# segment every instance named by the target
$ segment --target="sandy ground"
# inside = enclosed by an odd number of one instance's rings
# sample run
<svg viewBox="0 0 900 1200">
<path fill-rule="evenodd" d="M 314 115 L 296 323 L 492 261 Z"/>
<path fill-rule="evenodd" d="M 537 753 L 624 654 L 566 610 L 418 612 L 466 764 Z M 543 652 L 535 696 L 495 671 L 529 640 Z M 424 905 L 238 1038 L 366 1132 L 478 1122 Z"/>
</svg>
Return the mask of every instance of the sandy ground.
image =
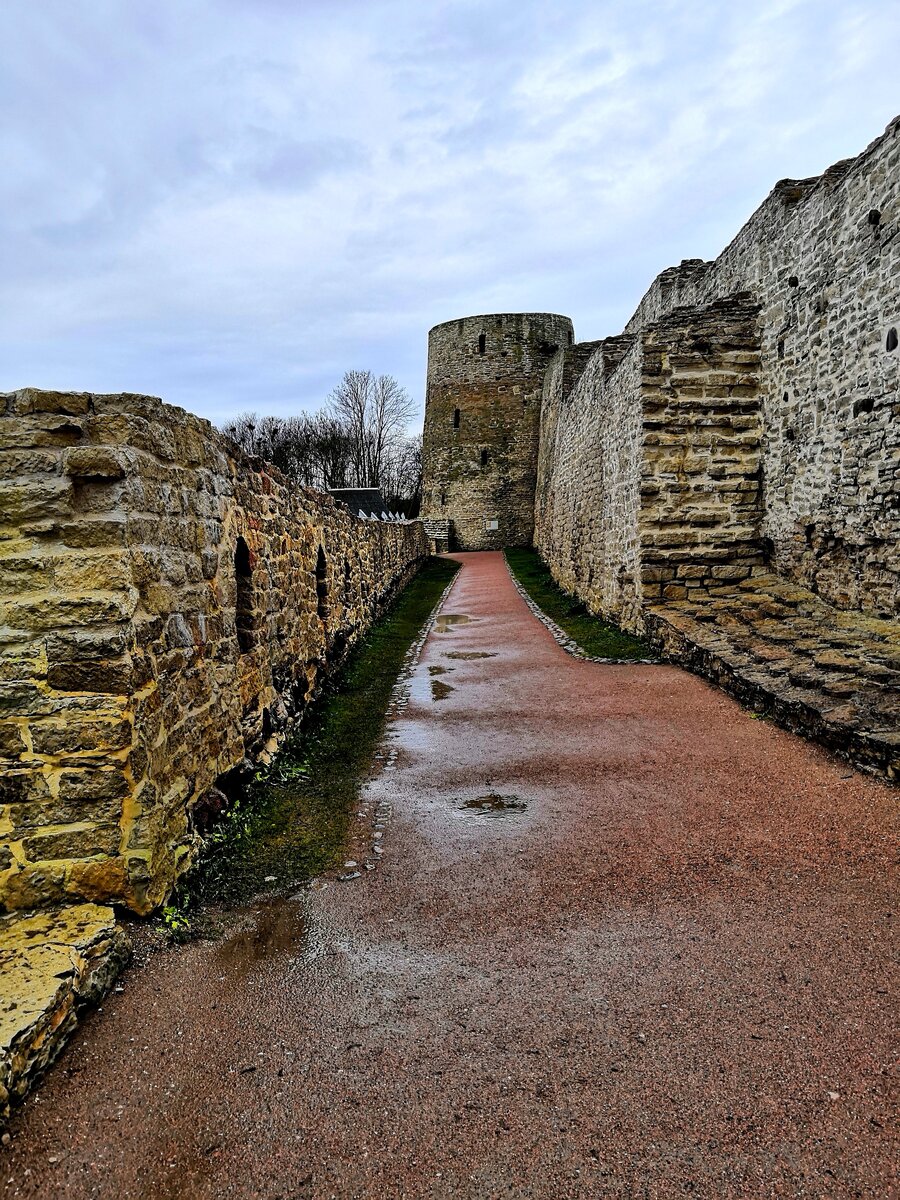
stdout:
<svg viewBox="0 0 900 1200">
<path fill-rule="evenodd" d="M 367 801 L 393 807 L 378 870 L 247 909 L 222 941 L 165 950 L 125 976 L 124 989 L 86 1022 L 53 1072 L 15 1120 L 0 1165 L 5 1196 L 114 1198 L 301 1197 L 880 1197 L 896 1195 L 896 1097 L 889 1068 L 896 1045 L 896 791 L 855 773 L 810 745 L 759 720 L 698 679 L 671 667 L 594 665 L 567 657 L 515 593 L 500 555 L 466 555 L 443 614 L 425 648 L 406 708 L 388 733 L 395 757 L 367 787 Z"/>
</svg>

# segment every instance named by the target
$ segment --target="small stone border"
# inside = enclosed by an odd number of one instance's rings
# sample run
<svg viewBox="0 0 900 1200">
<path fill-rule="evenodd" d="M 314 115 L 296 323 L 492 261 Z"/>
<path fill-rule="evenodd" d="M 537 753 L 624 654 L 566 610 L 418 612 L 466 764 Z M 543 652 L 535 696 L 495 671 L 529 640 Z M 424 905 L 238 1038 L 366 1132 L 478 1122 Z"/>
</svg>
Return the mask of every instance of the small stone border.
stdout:
<svg viewBox="0 0 900 1200">
<path fill-rule="evenodd" d="M 540 608 L 517 578 L 504 554 L 504 562 L 514 587 L 534 616 L 546 627 L 560 647 L 573 657 L 583 661 L 607 665 L 659 665 L 662 660 L 656 657 L 646 658 L 622 658 L 595 656 L 588 655 L 573 639 Z"/>
</svg>

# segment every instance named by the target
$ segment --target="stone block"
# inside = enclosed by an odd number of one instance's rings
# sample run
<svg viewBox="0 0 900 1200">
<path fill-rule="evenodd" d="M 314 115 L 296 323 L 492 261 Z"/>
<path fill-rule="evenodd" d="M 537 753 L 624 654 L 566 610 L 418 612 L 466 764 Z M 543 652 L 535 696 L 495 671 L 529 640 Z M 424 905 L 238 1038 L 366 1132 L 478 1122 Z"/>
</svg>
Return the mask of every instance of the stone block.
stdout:
<svg viewBox="0 0 900 1200">
<path fill-rule="evenodd" d="M 135 689 L 136 675 L 131 659 L 127 658 L 116 661 L 84 659 L 80 661 L 66 661 L 48 665 L 47 682 L 49 687 L 61 691 L 103 693 L 126 695 Z"/>
<path fill-rule="evenodd" d="M 30 728 L 32 746 L 34 754 L 55 757 L 64 757 L 101 751 L 117 752 L 128 747 L 132 739 L 132 725 L 125 720 L 93 721 L 85 719 L 79 722 L 42 721 L 33 723 Z M 0 750 L 2 750 L 2 732 L 0 732 Z"/>
<path fill-rule="evenodd" d="M 118 828 L 98 825 L 88 822 L 81 822 L 65 826 L 47 826 L 22 839 L 22 849 L 32 863 L 50 862 L 54 860 L 72 860 L 114 855 L 118 850 L 121 838 Z"/>
<path fill-rule="evenodd" d="M 85 813 L 89 814 L 91 806 L 102 801 L 123 801 L 129 794 L 132 787 L 120 764 L 107 766 L 86 767 L 61 771 L 58 782 L 58 799 L 83 804 Z"/>
<path fill-rule="evenodd" d="M 0 725 L 0 757 L 9 760 L 15 759 L 24 752 L 26 748 L 24 738 L 24 724 L 2 721 Z"/>
<path fill-rule="evenodd" d="M 128 470 L 128 460 L 126 452 L 119 447 L 98 445 L 90 445 L 71 448 L 64 451 L 62 459 L 62 468 L 65 475 L 81 479 L 117 480 L 124 478 Z"/>
<path fill-rule="evenodd" d="M 0 880 L 0 911 L 4 908 L 9 911 L 28 909 L 37 909 L 61 902 L 65 899 L 66 864 L 62 862 L 51 861 L 23 865 L 16 863 Z"/>
<path fill-rule="evenodd" d="M 58 530 L 60 539 L 63 545 L 76 549 L 92 549 L 122 546 L 126 543 L 127 525 L 124 514 L 111 514 L 106 514 L 85 516 L 80 520 L 61 523 Z"/>
<path fill-rule="evenodd" d="M 0 481 L 0 524 L 21 530 L 30 522 L 45 521 L 51 516 L 63 516 L 67 514 L 71 495 L 71 486 L 68 482 L 50 477 L 27 482 Z"/>
<path fill-rule="evenodd" d="M 127 621 L 136 606 L 137 594 L 97 592 L 77 596 L 50 594 L 21 597 L 2 605 L 2 616 L 10 626 L 38 632 L 45 631 L 51 632 L 66 626 L 89 627 Z"/>
<path fill-rule="evenodd" d="M 22 416 L 34 414 L 57 414 L 84 415 L 90 410 L 90 393 L 69 393 L 31 388 L 23 388 L 9 395 L 11 412 Z"/>
<path fill-rule="evenodd" d="M 132 582 L 130 565 L 119 552 L 85 554 L 83 549 L 55 556 L 49 563 L 52 567 L 55 586 L 61 591 L 83 592 L 90 591 L 116 591 L 128 589 Z"/>
</svg>

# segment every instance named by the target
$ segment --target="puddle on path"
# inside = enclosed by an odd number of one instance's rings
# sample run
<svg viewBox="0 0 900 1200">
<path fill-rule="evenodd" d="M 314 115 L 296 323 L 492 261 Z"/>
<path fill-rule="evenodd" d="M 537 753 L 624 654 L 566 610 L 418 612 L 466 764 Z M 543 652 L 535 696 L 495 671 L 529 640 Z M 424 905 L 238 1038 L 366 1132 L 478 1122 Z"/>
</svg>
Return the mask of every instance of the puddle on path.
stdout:
<svg viewBox="0 0 900 1200">
<path fill-rule="evenodd" d="M 432 679 L 431 686 L 432 696 L 434 700 L 438 700 L 443 699 L 452 692 L 456 690 L 454 687 L 440 680 Z"/>
<path fill-rule="evenodd" d="M 435 676 L 447 673 L 448 668 L 440 665 L 433 665 L 428 667 L 428 671 L 430 675 Z"/>
<path fill-rule="evenodd" d="M 256 903 L 246 914 L 247 922 L 215 949 L 216 961 L 230 972 L 240 975 L 249 973 L 258 962 L 286 953 L 303 960 L 308 957 L 309 945 L 307 916 L 299 902 L 285 897 L 277 897 Z"/>
<path fill-rule="evenodd" d="M 453 651 L 449 652 L 445 652 L 444 656 L 451 659 L 467 661 L 479 659 L 485 659 L 498 656 L 495 652 L 470 652 Z"/>
<path fill-rule="evenodd" d="M 463 614 L 451 614 L 439 614 L 436 619 L 434 632 L 439 633 L 447 633 L 452 626 L 462 624 L 470 623 L 470 616 Z"/>
<path fill-rule="evenodd" d="M 527 807 L 527 802 L 519 797 L 494 793 L 489 793 L 483 796 L 472 798 L 457 805 L 456 811 L 459 815 L 463 816 L 493 819 L 521 814 Z"/>
</svg>

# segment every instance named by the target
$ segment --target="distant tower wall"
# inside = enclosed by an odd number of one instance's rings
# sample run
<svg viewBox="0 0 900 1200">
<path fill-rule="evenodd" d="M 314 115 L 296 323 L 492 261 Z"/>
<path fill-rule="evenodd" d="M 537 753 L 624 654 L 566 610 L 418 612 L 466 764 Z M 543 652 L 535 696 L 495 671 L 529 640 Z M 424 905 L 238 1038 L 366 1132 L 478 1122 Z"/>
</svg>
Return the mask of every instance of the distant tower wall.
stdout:
<svg viewBox="0 0 900 1200">
<path fill-rule="evenodd" d="M 451 544 L 457 549 L 470 550 L 532 545 L 541 402 L 544 374 L 557 351 L 574 343 L 573 324 L 568 318 L 554 314 L 495 314 L 460 319 L 438 325 L 430 330 L 423 453 L 424 465 L 424 518 L 450 520 Z"/>
</svg>

